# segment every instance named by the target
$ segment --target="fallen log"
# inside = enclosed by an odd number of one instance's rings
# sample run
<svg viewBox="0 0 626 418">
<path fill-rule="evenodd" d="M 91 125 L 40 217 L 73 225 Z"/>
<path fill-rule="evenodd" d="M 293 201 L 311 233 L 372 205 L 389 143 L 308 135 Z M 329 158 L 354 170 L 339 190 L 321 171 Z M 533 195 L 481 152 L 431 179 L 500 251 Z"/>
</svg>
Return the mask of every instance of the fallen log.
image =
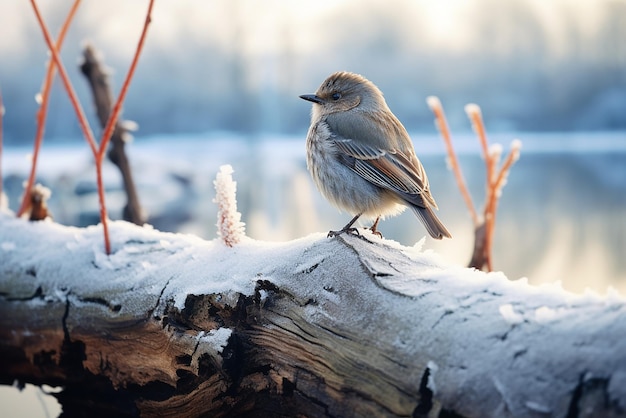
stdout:
<svg viewBox="0 0 626 418">
<path fill-rule="evenodd" d="M 119 221 L 111 223 L 112 253 L 107 257 L 100 242 L 101 226 L 79 229 L 46 222 L 28 222 L 0 213 L 0 384 L 19 382 L 64 387 L 56 396 L 63 407 L 63 416 L 147 416 L 466 417 L 559 417 L 624 416 L 626 408 L 626 300 L 616 293 L 574 295 L 555 285 L 531 286 L 523 279 L 510 282 L 502 273 L 486 273 L 447 264 L 436 255 L 365 234 L 361 237 L 345 235 L 329 240 L 321 233 L 285 243 L 268 243 L 247 239 L 230 249 L 218 241 L 205 241 L 193 236 L 165 233 Z"/>
</svg>

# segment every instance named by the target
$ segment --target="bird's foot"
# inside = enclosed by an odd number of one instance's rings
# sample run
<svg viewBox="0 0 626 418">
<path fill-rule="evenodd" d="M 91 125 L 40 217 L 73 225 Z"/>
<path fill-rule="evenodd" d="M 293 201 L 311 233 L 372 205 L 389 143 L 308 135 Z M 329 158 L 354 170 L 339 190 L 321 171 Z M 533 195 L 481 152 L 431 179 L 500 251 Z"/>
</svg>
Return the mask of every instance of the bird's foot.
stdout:
<svg viewBox="0 0 626 418">
<path fill-rule="evenodd" d="M 373 234 L 377 236 L 382 239 L 383 237 L 382 233 L 375 228 L 373 227 L 371 227 L 369 228 L 372 233 Z"/>
<path fill-rule="evenodd" d="M 330 238 L 338 236 L 342 234 L 346 233 L 358 236 L 362 235 L 359 233 L 357 228 L 352 227 L 348 227 L 342 229 L 338 231 L 329 231 L 327 235 L 328 238 Z"/>
<path fill-rule="evenodd" d="M 346 234 L 353 236 L 369 243 L 372 244 L 373 242 L 368 239 L 363 235 L 359 232 L 357 228 L 350 227 L 337 231 L 329 231 L 328 235 L 326 236 L 329 238 L 337 237 L 345 233 Z"/>
<path fill-rule="evenodd" d="M 383 237 L 381 232 L 377 230 L 377 226 L 379 222 L 380 218 L 380 216 L 376 218 L 376 219 L 372 226 L 369 228 L 372 233 L 382 239 Z"/>
</svg>

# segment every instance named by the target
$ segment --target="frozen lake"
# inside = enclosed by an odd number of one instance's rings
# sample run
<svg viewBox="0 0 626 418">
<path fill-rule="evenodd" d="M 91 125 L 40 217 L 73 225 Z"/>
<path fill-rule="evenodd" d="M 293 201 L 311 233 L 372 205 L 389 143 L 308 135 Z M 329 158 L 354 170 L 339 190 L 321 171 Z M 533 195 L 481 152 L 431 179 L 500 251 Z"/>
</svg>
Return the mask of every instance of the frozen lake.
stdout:
<svg viewBox="0 0 626 418">
<path fill-rule="evenodd" d="M 501 143 L 506 153 L 510 141 L 518 137 L 523 143 L 522 156 L 511 172 L 499 206 L 495 240 L 494 266 L 512 279 L 526 276 L 533 283 L 562 281 L 565 288 L 580 292 L 589 287 L 603 294 L 609 284 L 626 294 L 626 133 L 582 133 L 492 135 L 489 140 Z M 149 222 L 161 230 L 192 233 L 208 239 L 216 237 L 213 181 L 220 164 L 232 164 L 238 186 L 238 204 L 249 236 L 262 240 L 288 240 L 314 232 L 338 229 L 351 218 L 331 207 L 318 193 L 306 172 L 304 138 L 284 137 L 243 138 L 226 133 L 213 133 L 208 135 L 140 138 L 128 146 L 141 201 L 150 215 Z M 87 146 L 78 142 L 73 145 L 44 145 L 40 158 L 39 181 L 53 190 L 50 206 L 56 222 L 82 226 L 98 222 L 94 172 Z M 415 147 L 428 173 L 433 194 L 440 208 L 439 215 L 455 237 L 439 243 L 429 238 L 425 246 L 460 264 L 466 264 L 472 251 L 473 227 L 451 172 L 447 170 L 442 142 L 438 137 L 413 135 Z M 475 204 L 480 211 L 483 206 L 485 173 L 477 142 L 472 135 L 454 137 L 463 170 Z M 13 210 L 17 208 L 21 185 L 29 169 L 28 155 L 30 148 L 5 148 L 3 159 L 4 184 Z M 425 235 L 425 231 L 413 214 L 407 211 L 398 217 L 381 222 L 380 228 L 384 236 L 411 246 Z M 110 218 L 119 219 L 125 200 L 116 168 L 107 162 L 105 172 Z"/>
</svg>

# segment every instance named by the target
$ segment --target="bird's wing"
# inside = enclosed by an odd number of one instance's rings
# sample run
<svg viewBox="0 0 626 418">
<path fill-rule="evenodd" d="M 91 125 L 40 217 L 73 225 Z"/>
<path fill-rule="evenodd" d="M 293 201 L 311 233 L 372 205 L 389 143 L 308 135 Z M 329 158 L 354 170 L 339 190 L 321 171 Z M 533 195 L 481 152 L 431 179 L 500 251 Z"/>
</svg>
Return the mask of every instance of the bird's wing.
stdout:
<svg viewBox="0 0 626 418">
<path fill-rule="evenodd" d="M 422 207 L 438 207 L 430 194 L 428 181 L 423 167 L 414 155 L 408 156 L 398 150 L 387 151 L 365 145 L 350 139 L 340 138 L 335 138 L 334 142 L 341 156 L 340 160 L 363 178 L 380 187 L 396 192 L 408 201 Z"/>
<path fill-rule="evenodd" d="M 391 112 L 378 112 L 351 114 L 347 112 L 338 112 L 328 116 L 326 121 L 340 155 L 340 161 L 345 164 L 371 183 L 395 192 L 407 201 L 422 207 L 428 207 L 438 208 L 430 192 L 429 183 L 424 168 L 415 154 L 412 142 L 404 127 Z"/>
</svg>

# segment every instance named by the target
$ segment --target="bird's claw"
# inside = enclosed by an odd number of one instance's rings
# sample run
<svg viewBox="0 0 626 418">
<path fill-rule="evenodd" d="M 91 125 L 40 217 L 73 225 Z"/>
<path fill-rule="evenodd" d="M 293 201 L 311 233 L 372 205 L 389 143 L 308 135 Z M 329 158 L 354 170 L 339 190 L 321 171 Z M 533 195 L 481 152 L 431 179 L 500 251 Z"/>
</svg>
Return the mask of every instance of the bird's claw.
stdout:
<svg viewBox="0 0 626 418">
<path fill-rule="evenodd" d="M 383 238 L 382 233 L 377 230 L 377 227 L 380 220 L 380 216 L 378 216 L 370 228 L 369 228 L 372 233 L 382 239 Z"/>
<path fill-rule="evenodd" d="M 351 227 L 349 228 L 345 228 L 341 230 L 337 231 L 329 231 L 326 238 L 330 238 L 338 236 L 344 233 L 352 234 L 355 235 L 359 236 L 361 235 L 358 230 L 357 228 Z"/>
</svg>

